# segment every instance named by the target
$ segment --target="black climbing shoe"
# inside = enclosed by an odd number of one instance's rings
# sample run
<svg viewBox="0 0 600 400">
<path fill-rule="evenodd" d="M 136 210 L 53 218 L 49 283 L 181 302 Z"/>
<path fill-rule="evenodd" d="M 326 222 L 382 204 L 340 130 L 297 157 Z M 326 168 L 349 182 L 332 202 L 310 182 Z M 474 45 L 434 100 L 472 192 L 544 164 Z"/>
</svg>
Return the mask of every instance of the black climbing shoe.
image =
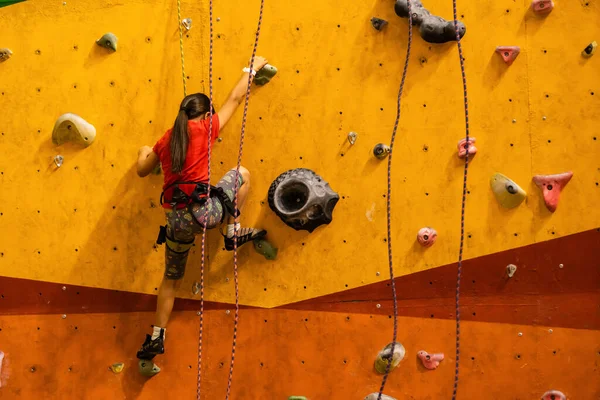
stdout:
<svg viewBox="0 0 600 400">
<path fill-rule="evenodd" d="M 238 248 L 244 244 L 250 241 L 257 239 L 261 239 L 265 237 L 267 233 L 266 230 L 251 228 L 241 228 L 238 230 L 237 245 Z M 226 250 L 230 251 L 234 251 L 234 238 L 225 236 L 224 241 L 225 246 Z"/>
<path fill-rule="evenodd" d="M 137 353 L 137 358 L 145 360 L 152 360 L 156 355 L 160 354 L 164 354 L 164 345 L 163 332 L 161 329 L 161 333 L 159 337 L 153 340 L 151 339 L 151 335 L 146 334 L 146 339 L 141 348 Z"/>
</svg>

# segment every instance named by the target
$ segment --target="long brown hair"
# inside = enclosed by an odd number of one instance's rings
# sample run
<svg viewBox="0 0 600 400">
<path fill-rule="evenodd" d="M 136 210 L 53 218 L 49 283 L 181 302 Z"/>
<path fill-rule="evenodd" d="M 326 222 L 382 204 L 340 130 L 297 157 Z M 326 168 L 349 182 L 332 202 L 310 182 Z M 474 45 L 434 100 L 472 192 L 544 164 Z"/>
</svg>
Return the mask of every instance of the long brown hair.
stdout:
<svg viewBox="0 0 600 400">
<path fill-rule="evenodd" d="M 182 171 L 185 163 L 189 140 L 188 121 L 191 119 L 197 118 L 210 111 L 210 99 L 205 94 L 199 93 L 186 96 L 181 103 L 179 111 L 172 130 L 170 145 L 170 151 L 172 163 L 172 172 L 178 175 Z"/>
</svg>

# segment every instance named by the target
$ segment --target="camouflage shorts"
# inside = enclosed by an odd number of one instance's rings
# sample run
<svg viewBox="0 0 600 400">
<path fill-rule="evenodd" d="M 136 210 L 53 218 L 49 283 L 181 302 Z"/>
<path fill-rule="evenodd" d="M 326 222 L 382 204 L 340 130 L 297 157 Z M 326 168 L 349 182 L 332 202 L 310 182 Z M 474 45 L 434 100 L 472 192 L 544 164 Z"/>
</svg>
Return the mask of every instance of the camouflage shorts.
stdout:
<svg viewBox="0 0 600 400">
<path fill-rule="evenodd" d="M 175 241 L 192 245 L 197 234 L 202 233 L 206 221 L 206 229 L 212 229 L 219 225 L 226 212 L 220 202 L 217 198 L 212 197 L 203 205 L 193 204 L 186 208 L 178 210 L 165 210 L 167 225 L 167 236 Z M 165 278 L 175 280 L 181 279 L 184 276 L 189 250 L 178 252 L 165 245 Z M 235 188 L 234 184 L 236 172 L 234 169 L 226 173 L 217 184 L 216 186 L 222 188 L 227 196 L 233 201 Z M 238 189 L 243 184 L 243 179 L 240 173 L 238 177 Z"/>
</svg>

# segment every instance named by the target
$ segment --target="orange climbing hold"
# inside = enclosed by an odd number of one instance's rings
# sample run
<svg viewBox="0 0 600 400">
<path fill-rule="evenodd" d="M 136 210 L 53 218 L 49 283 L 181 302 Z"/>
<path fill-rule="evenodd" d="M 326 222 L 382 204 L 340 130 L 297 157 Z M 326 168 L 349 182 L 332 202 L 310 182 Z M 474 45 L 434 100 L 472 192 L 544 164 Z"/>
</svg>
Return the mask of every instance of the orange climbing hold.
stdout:
<svg viewBox="0 0 600 400">
<path fill-rule="evenodd" d="M 571 171 L 560 174 L 550 175 L 537 175 L 533 177 L 533 182 L 542 190 L 546 206 L 550 212 L 554 212 L 557 208 L 560 196 L 562 190 L 572 178 L 573 174 Z"/>
<path fill-rule="evenodd" d="M 520 47 L 518 46 L 498 46 L 496 49 L 496 53 L 500 54 L 507 65 L 511 65 L 520 53 Z"/>
<path fill-rule="evenodd" d="M 533 0 L 532 5 L 533 11 L 538 14 L 547 14 L 551 12 L 554 7 L 554 2 L 551 0 Z"/>
</svg>

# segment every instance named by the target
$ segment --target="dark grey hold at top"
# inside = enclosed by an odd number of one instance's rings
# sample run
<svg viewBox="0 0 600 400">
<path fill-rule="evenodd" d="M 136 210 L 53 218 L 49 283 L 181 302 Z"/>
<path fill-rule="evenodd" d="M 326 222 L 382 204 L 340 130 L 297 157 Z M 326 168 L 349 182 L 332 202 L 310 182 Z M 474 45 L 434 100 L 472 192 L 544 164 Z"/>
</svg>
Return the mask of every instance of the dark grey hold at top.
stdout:
<svg viewBox="0 0 600 400">
<path fill-rule="evenodd" d="M 410 0 L 413 25 L 419 27 L 421 37 L 427 42 L 432 43 L 444 43 L 452 41 L 456 41 L 456 33 L 453 19 L 449 21 L 441 17 L 434 15 L 423 6 L 421 0 Z M 397 0 L 395 4 L 395 11 L 398 16 L 404 18 L 409 18 L 408 7 L 408 0 Z M 461 39 L 466 33 L 466 27 L 463 22 L 458 21 L 459 35 Z"/>
</svg>

